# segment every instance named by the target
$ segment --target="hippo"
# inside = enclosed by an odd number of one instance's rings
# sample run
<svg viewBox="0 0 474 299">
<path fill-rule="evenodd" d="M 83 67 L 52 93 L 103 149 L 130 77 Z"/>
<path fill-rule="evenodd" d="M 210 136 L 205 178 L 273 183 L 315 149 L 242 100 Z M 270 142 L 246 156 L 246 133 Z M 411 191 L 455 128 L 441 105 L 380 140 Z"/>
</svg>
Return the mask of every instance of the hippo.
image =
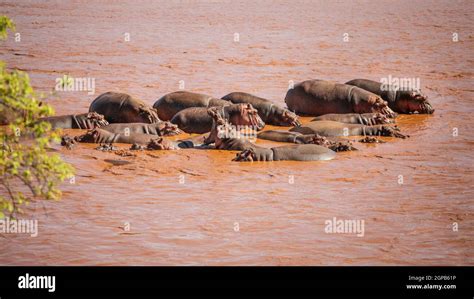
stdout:
<svg viewBox="0 0 474 299">
<path fill-rule="evenodd" d="M 177 143 L 156 135 L 136 133 L 130 134 L 114 133 L 104 130 L 100 128 L 96 128 L 82 135 L 75 137 L 75 141 L 86 143 L 121 143 L 128 144 L 145 145 L 152 149 L 177 149 L 180 147 L 193 147 L 193 143 L 183 142 Z"/>
<path fill-rule="evenodd" d="M 275 147 L 271 148 L 255 147 L 246 149 L 236 155 L 236 157 L 232 160 L 241 162 L 245 161 L 249 162 L 256 161 L 307 161 L 332 160 L 336 155 L 336 153 L 330 149 L 322 146 L 311 144 L 303 144 L 299 145 L 295 145 Z"/>
<path fill-rule="evenodd" d="M 314 116 L 320 116 L 325 114 L 336 113 L 340 114 L 349 113 L 380 113 L 394 119 L 396 113 L 390 109 L 385 101 L 379 96 L 363 89 L 358 87 L 329 81 L 319 80 L 307 80 L 296 85 L 287 92 L 285 99 L 288 108 L 298 114 Z"/>
<path fill-rule="evenodd" d="M 95 112 L 88 112 L 90 113 L 76 114 L 67 115 L 48 117 L 41 118 L 38 120 L 50 123 L 52 128 L 55 129 L 61 128 L 62 129 L 93 129 L 99 127 L 107 126 L 109 123 L 105 120 L 104 116 Z"/>
<path fill-rule="evenodd" d="M 407 136 L 400 133 L 398 127 L 393 127 L 386 125 L 381 125 L 367 126 L 359 124 L 347 124 L 338 122 L 330 121 L 313 121 L 301 126 L 290 129 L 291 132 L 298 132 L 304 134 L 317 134 L 328 137 L 335 136 L 368 136 L 390 136 L 400 138 L 406 138 Z"/>
<path fill-rule="evenodd" d="M 242 92 L 232 92 L 223 97 L 224 100 L 229 101 L 235 104 L 240 103 L 248 103 L 258 110 L 259 115 L 265 123 L 278 126 L 296 126 L 301 125 L 296 114 L 286 109 L 282 108 L 277 105 L 266 99 L 255 96 L 254 95 Z"/>
<path fill-rule="evenodd" d="M 144 123 L 156 123 L 161 121 L 158 116 L 156 110 L 150 107 L 140 100 L 133 98 L 128 94 L 112 92 L 106 92 L 97 97 L 90 105 L 89 112 L 96 112 L 102 114 L 109 123 L 135 123 L 139 122 Z"/>
<path fill-rule="evenodd" d="M 213 118 L 209 115 L 208 110 L 210 108 L 198 107 L 192 107 L 180 111 L 171 119 L 171 123 L 175 124 L 186 133 L 196 133 L 200 134 L 210 132 L 213 124 Z M 255 125 L 256 130 L 261 130 L 266 125 L 260 117 L 257 110 L 255 110 L 251 104 L 241 103 L 243 104 L 232 104 L 216 108 L 215 111 L 220 112 L 225 119 L 229 119 L 232 124 L 237 125 Z"/>
<path fill-rule="evenodd" d="M 293 143 L 300 144 L 314 144 L 326 147 L 336 152 L 345 151 L 352 151 L 357 149 L 353 147 L 351 142 L 346 140 L 338 139 L 330 139 L 324 136 L 317 134 L 303 134 L 298 132 L 294 132 L 273 130 L 262 131 L 256 136 L 260 139 L 281 142 Z"/>
<path fill-rule="evenodd" d="M 215 98 L 208 95 L 183 91 L 177 91 L 165 95 L 155 102 L 153 106 L 158 112 L 158 115 L 160 119 L 167 121 L 171 120 L 175 114 L 184 109 L 192 107 L 202 107 L 225 106 L 230 104 L 229 102 L 224 100 Z"/>
<path fill-rule="evenodd" d="M 153 139 L 159 138 L 155 135 L 137 133 L 131 134 L 114 133 L 104 130 L 100 128 L 95 129 L 91 130 L 82 135 L 75 137 L 76 141 L 86 143 L 118 143 L 135 144 L 133 143 L 142 144 L 147 144 Z"/>
<path fill-rule="evenodd" d="M 171 123 L 166 121 L 167 122 L 162 122 L 150 124 L 144 123 L 118 123 L 110 124 L 100 128 L 112 133 L 129 134 L 139 133 L 142 134 L 148 134 L 162 136 L 171 136 L 181 134 L 182 132 L 177 126 Z"/>
<path fill-rule="evenodd" d="M 404 114 L 416 113 L 425 114 L 431 114 L 435 112 L 432 106 L 428 101 L 426 95 L 422 94 L 420 90 L 412 89 L 399 89 L 392 85 L 383 84 L 375 81 L 364 79 L 356 79 L 346 82 L 346 84 L 356 86 L 363 89 L 378 95 L 384 100 L 388 102 L 388 105 L 393 111 Z"/>
<path fill-rule="evenodd" d="M 343 123 L 356 124 L 368 125 L 368 126 L 380 124 L 387 124 L 394 123 L 394 120 L 382 114 L 378 113 L 366 113 L 362 114 L 352 113 L 345 114 L 326 114 L 316 117 L 310 121 L 320 121 L 324 120 L 335 121 Z"/>
</svg>

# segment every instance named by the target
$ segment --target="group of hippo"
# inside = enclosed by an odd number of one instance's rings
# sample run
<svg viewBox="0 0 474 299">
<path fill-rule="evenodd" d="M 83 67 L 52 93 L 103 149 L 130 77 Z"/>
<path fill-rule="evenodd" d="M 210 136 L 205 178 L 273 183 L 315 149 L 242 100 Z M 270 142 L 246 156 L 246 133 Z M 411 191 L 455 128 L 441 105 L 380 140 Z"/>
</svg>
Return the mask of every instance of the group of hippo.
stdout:
<svg viewBox="0 0 474 299">
<path fill-rule="evenodd" d="M 344 136 L 365 136 L 369 141 L 375 139 L 366 136 L 391 136 L 401 138 L 406 138 L 394 124 L 397 113 L 433 113 L 434 109 L 419 90 L 398 90 L 385 86 L 378 82 L 364 79 L 355 79 L 344 84 L 321 80 L 308 80 L 300 83 L 288 90 L 285 99 L 288 109 L 283 108 L 266 99 L 242 92 L 233 92 L 219 99 L 207 95 L 183 91 L 179 91 L 167 94 L 156 101 L 152 107 L 124 93 L 107 92 L 97 97 L 90 105 L 89 113 L 51 117 L 42 119 L 51 123 L 53 128 L 89 129 L 88 133 L 72 138 L 62 140 L 104 144 L 119 143 L 133 144 L 131 149 L 151 149 L 170 150 L 184 148 L 210 148 L 241 151 L 235 156 L 234 161 L 274 161 L 285 160 L 304 161 L 329 160 L 335 157 L 335 152 L 354 149 L 350 143 L 337 137 Z M 261 147 L 235 133 L 244 127 L 250 127 L 258 131 L 257 138 L 295 144 L 270 148 Z M 179 134 L 183 132 L 201 134 L 196 137 L 174 141 L 164 137 Z M 271 130 L 261 131 L 266 124 L 277 126 L 292 126 L 290 130 Z M 298 115 L 316 116 L 311 122 L 302 125 L 298 119 Z"/>
</svg>

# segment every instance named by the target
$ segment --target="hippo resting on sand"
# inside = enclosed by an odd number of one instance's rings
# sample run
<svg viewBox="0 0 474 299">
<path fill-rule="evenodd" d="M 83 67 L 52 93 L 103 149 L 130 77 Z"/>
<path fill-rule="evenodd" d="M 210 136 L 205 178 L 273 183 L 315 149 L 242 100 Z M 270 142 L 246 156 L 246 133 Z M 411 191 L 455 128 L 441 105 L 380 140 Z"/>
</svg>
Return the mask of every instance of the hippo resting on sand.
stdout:
<svg viewBox="0 0 474 299">
<path fill-rule="evenodd" d="M 139 122 L 144 123 L 154 123 L 161 122 L 155 110 L 147 105 L 143 102 L 137 99 L 132 98 L 131 96 L 123 93 L 107 92 L 97 97 L 90 105 L 89 112 L 96 112 L 102 114 L 109 123 L 135 123 Z"/>
<path fill-rule="evenodd" d="M 260 116 L 265 123 L 278 126 L 297 126 L 301 124 L 298 119 L 298 116 L 292 112 L 286 109 L 280 107 L 270 101 L 266 99 L 255 96 L 254 95 L 242 92 L 233 92 L 221 98 L 234 104 L 241 103 L 248 103 L 252 105 L 256 109 L 257 109 Z"/>
<path fill-rule="evenodd" d="M 396 86 L 384 84 L 375 81 L 364 79 L 357 79 L 346 82 L 346 84 L 356 86 L 363 89 L 378 95 L 384 100 L 388 102 L 389 107 L 396 112 L 407 114 L 416 112 L 422 114 L 431 114 L 435 111 L 427 100 L 427 95 L 422 94 L 420 90 L 410 89 L 404 89 L 396 88 Z"/>
<path fill-rule="evenodd" d="M 301 126 L 290 129 L 291 132 L 298 132 L 304 134 L 317 134 L 330 137 L 337 136 L 359 136 L 357 135 L 366 136 L 389 136 L 401 138 L 405 138 L 408 137 L 400 133 L 398 128 L 385 125 L 380 125 L 368 126 L 357 124 L 347 124 L 338 122 L 330 121 L 313 121 Z"/>
<path fill-rule="evenodd" d="M 289 109 L 299 114 L 317 116 L 333 113 L 343 114 L 346 113 L 380 113 L 388 117 L 392 118 L 397 115 L 388 107 L 386 102 L 382 98 L 377 95 L 355 86 L 328 81 L 320 80 L 307 80 L 296 85 L 286 93 L 285 101 Z"/>
<path fill-rule="evenodd" d="M 55 129 L 61 128 L 62 129 L 93 129 L 97 127 L 102 127 L 110 124 L 105 120 L 103 115 L 93 112 L 88 113 L 57 116 L 40 118 L 40 121 L 42 121 L 50 123 L 52 128 Z"/>
<path fill-rule="evenodd" d="M 112 133 L 127 134 L 136 134 L 134 133 L 146 134 L 162 136 L 171 136 L 181 134 L 182 132 L 177 126 L 171 123 L 166 121 L 152 124 L 142 123 L 118 123 L 110 124 L 100 128 Z"/>
<path fill-rule="evenodd" d="M 171 119 L 171 123 L 175 124 L 186 133 L 196 133 L 200 134 L 210 132 L 213 124 L 213 118 L 208 112 L 209 108 L 199 107 L 185 109 L 179 112 Z M 216 113 L 220 113 L 223 118 L 229 120 L 229 122 L 235 125 L 248 126 L 253 126 L 257 130 L 262 130 L 265 124 L 260 117 L 258 111 L 253 108 L 251 104 L 229 104 L 231 105 L 220 107 L 213 107 Z"/>
<path fill-rule="evenodd" d="M 229 105 L 229 102 L 221 99 L 214 98 L 208 95 L 183 91 L 179 91 L 171 93 L 165 95 L 155 102 L 153 106 L 158 112 L 158 116 L 163 120 L 171 120 L 175 114 L 184 109 L 194 107 L 205 107 L 222 106 Z"/>
<path fill-rule="evenodd" d="M 362 114 L 352 113 L 346 114 L 327 114 L 316 117 L 311 121 L 320 121 L 324 120 L 333 121 L 344 123 L 355 124 L 361 124 L 371 126 L 371 125 L 384 124 L 394 123 L 394 120 L 386 116 L 379 113 L 366 113 Z"/>
</svg>

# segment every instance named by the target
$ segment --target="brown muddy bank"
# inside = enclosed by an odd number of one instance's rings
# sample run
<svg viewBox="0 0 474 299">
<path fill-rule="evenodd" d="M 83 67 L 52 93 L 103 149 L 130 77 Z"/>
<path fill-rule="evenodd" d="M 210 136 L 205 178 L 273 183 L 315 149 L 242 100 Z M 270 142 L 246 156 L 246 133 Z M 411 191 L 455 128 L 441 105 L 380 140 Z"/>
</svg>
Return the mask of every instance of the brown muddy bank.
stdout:
<svg viewBox="0 0 474 299">
<path fill-rule="evenodd" d="M 311 78 L 345 81 L 360 77 L 377 80 L 386 76 L 420 77 L 422 86 L 436 110 L 435 115 L 403 115 L 397 123 L 411 138 L 404 140 L 386 138 L 387 143 L 375 145 L 355 144 L 361 151 L 339 154 L 334 161 L 311 162 L 236 163 L 231 161 L 236 152 L 192 150 L 165 152 L 141 152 L 131 158 L 94 150 L 95 145 L 80 145 L 71 151 L 55 146 L 77 170 L 76 184 L 65 183 L 63 201 L 45 203 L 46 213 L 40 203 L 31 208 L 39 221 L 39 236 L 5 235 L 0 245 L 0 264 L 9 265 L 385 265 L 473 265 L 473 157 L 472 115 L 473 111 L 474 23 L 472 2 L 442 1 L 344 1 L 335 3 L 327 1 L 243 1 L 186 1 L 140 2 L 90 1 L 32 3 L 20 1 L 0 1 L 1 11 L 16 22 L 22 40 L 16 43 L 13 35 L 0 46 L 0 59 L 30 74 L 34 88 L 48 93 L 55 87 L 55 79 L 64 75 L 95 78 L 95 95 L 84 92 L 59 92 L 48 100 L 58 114 L 85 112 L 95 96 L 107 91 L 127 92 L 151 104 L 164 94 L 179 89 L 179 80 L 184 80 L 186 89 L 220 97 L 232 91 L 246 91 L 271 99 L 281 106 L 290 80 L 296 82 Z M 324 233 L 325 221 L 333 218 L 365 220 L 365 236 Z M 459 33 L 459 42 L 452 42 L 453 31 Z M 453 232 L 453 222 L 459 223 L 459 231 Z M 343 42 L 344 33 L 349 33 L 349 42 Z M 399 175 L 403 175 L 404 185 L 398 184 Z M 458 128 L 459 136 L 453 137 L 453 128 Z M 234 33 L 239 33 L 239 42 L 234 42 Z M 130 34 L 130 41 L 124 41 L 125 32 Z"/>
</svg>

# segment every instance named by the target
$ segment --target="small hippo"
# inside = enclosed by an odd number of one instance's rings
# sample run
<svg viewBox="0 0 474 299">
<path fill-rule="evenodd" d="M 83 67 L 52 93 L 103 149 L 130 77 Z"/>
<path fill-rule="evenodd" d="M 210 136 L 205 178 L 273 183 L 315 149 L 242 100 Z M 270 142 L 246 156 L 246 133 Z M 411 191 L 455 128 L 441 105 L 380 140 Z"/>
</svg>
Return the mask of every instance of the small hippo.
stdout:
<svg viewBox="0 0 474 299">
<path fill-rule="evenodd" d="M 304 125 L 290 129 L 291 132 L 298 132 L 304 134 L 318 134 L 322 136 L 359 136 L 357 135 L 366 136 L 389 136 L 401 138 L 406 138 L 407 136 L 400 133 L 398 127 L 393 127 L 386 125 L 380 125 L 368 126 L 357 124 L 347 124 L 338 122 L 330 121 L 313 121 Z"/>
<path fill-rule="evenodd" d="M 355 124 L 361 124 L 370 126 L 380 124 L 387 124 L 394 123 L 394 120 L 390 118 L 385 115 L 378 113 L 366 113 L 362 114 L 352 113 L 348 113 L 346 114 L 327 114 L 316 117 L 311 121 L 320 121 L 324 120 L 333 121 L 344 123 Z"/>
<path fill-rule="evenodd" d="M 129 134 L 135 134 L 135 133 L 156 135 L 161 136 L 171 136 L 181 134 L 182 132 L 177 126 L 169 122 L 165 121 L 166 122 L 161 122 L 152 124 L 142 123 L 118 123 L 110 124 L 100 128 L 112 133 Z"/>
</svg>

